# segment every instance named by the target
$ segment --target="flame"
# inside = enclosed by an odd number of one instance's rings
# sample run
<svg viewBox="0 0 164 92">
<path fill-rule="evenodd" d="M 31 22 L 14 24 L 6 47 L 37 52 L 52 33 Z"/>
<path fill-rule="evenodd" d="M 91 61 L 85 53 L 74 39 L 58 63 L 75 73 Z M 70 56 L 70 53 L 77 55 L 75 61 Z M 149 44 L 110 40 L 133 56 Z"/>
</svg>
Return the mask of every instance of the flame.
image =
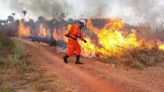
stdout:
<svg viewBox="0 0 164 92">
<path fill-rule="evenodd" d="M 90 18 L 87 22 L 87 28 L 91 31 L 96 35 L 98 40 L 91 38 L 87 37 L 83 39 L 86 39 L 87 43 L 82 42 L 84 41 L 78 40 L 78 41 L 81 47 L 82 53 L 83 56 L 88 57 L 94 57 L 98 56 L 103 57 L 114 56 L 112 55 L 119 56 L 124 55 L 125 51 L 127 50 L 127 51 L 132 49 L 140 47 L 141 48 L 151 49 L 158 46 L 160 50 L 164 50 L 164 44 L 159 45 L 160 41 L 156 40 L 147 41 L 145 38 L 137 34 L 137 32 L 135 29 L 131 29 L 131 31 L 129 32 L 123 30 L 125 25 L 125 23 L 117 19 L 109 20 L 105 25 L 103 28 L 99 29 L 93 26 L 92 20 Z M 68 33 L 71 27 L 71 25 L 68 25 L 65 33 L 64 34 Z M 67 41 L 66 38 L 65 41 Z"/>
<path fill-rule="evenodd" d="M 79 40 L 79 44 L 81 45 L 82 51 L 82 55 L 87 57 L 90 56 L 95 56 L 96 52 L 96 49 L 94 49 L 98 47 L 94 44 L 93 43 L 91 40 L 91 39 L 88 38 L 84 39 L 88 42 L 86 43 L 82 42 L 84 41 Z"/>
<path fill-rule="evenodd" d="M 38 36 L 42 38 L 48 37 L 47 36 L 47 34 L 45 26 L 42 24 L 40 24 L 39 28 L 39 32 Z"/>
<path fill-rule="evenodd" d="M 68 39 L 65 35 L 66 34 L 70 31 L 72 25 L 70 24 L 68 24 L 66 29 L 63 33 L 63 35 L 64 39 L 67 43 Z"/>
<path fill-rule="evenodd" d="M 87 27 L 97 35 L 98 39 L 98 44 L 94 44 L 91 40 L 90 38 L 86 38 L 87 40 L 87 44 L 84 43 L 80 41 L 81 42 L 79 42 L 82 48 L 82 52 L 86 55 L 87 54 L 98 54 L 102 56 L 110 56 L 116 54 L 121 54 L 121 51 L 127 49 L 129 49 L 137 47 L 141 45 L 140 41 L 138 41 L 136 35 L 136 31 L 134 30 L 132 30 L 130 34 L 126 35 L 124 34 L 127 32 L 120 30 L 124 27 L 124 23 L 122 21 L 118 20 L 113 20 L 106 24 L 104 28 L 100 29 L 95 28 L 92 23 L 91 20 L 88 20 Z"/>
<path fill-rule="evenodd" d="M 159 49 L 163 51 L 164 51 L 164 43 L 160 45 L 159 44 Z"/>
<path fill-rule="evenodd" d="M 87 28 L 88 28 L 96 34 L 97 34 L 98 30 L 98 29 L 94 27 L 92 22 L 90 18 L 87 22 Z"/>
<path fill-rule="evenodd" d="M 23 20 L 19 20 L 18 34 L 19 37 L 26 37 L 30 36 L 30 27 L 26 27 Z"/>
<path fill-rule="evenodd" d="M 65 40 L 66 42 L 66 37 L 64 36 L 66 31 L 64 27 L 62 28 L 57 29 L 55 28 L 53 32 L 53 33 L 52 37 L 53 35 L 53 37 L 56 41 L 61 40 Z"/>
<path fill-rule="evenodd" d="M 105 26 L 106 29 L 108 29 L 108 28 L 112 30 L 116 30 L 120 29 L 124 26 L 124 22 L 121 21 L 117 19 L 112 19 L 114 20 L 110 20 Z"/>
</svg>

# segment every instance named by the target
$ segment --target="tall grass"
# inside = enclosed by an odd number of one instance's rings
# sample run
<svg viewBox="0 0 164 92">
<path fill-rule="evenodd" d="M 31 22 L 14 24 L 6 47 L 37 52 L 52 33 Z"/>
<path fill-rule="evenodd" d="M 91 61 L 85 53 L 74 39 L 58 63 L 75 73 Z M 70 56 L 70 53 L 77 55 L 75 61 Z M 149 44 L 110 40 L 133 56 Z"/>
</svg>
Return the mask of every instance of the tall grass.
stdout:
<svg viewBox="0 0 164 92">
<path fill-rule="evenodd" d="M 28 55 L 26 50 L 23 46 L 18 40 L 12 39 L 6 36 L 1 31 L 0 34 L 0 73 L 2 72 L 4 73 L 0 74 L 1 75 L 5 74 L 8 69 L 16 69 L 21 67 L 21 69 L 25 68 L 26 66 L 25 61 L 24 61 L 27 55 Z M 0 77 L 0 92 L 14 92 L 12 85 L 11 86 L 6 84 L 5 80 L 4 82 L 4 77 L 2 77 L 4 76 Z"/>
<path fill-rule="evenodd" d="M 16 40 L 17 41 L 12 41 L 14 40 L 11 41 L 7 43 L 4 44 L 6 45 L 0 45 L 0 64 L 15 65 L 15 66 L 23 62 L 22 60 L 28 56 L 27 51 L 26 50 L 20 42 Z M 9 44 L 13 43 L 12 44 L 12 45 Z"/>
<path fill-rule="evenodd" d="M 11 62 L 12 65 L 17 65 L 21 63 L 23 58 L 25 58 L 27 55 L 27 51 L 26 50 L 21 43 L 17 40 L 15 40 L 14 43 L 14 47 L 13 51 L 14 49 L 14 54 L 10 55 L 9 54 L 9 58 L 8 56 L 10 62 Z"/>
<path fill-rule="evenodd" d="M 12 65 L 16 65 L 20 63 L 21 63 L 22 59 L 27 56 L 27 52 L 25 48 L 23 46 L 18 40 L 14 40 L 10 38 L 9 38 L 6 36 L 1 32 L 0 33 L 0 65 L 7 64 Z"/>
<path fill-rule="evenodd" d="M 156 66 L 158 63 L 163 62 L 164 59 L 163 54 L 164 56 L 164 52 L 161 51 L 156 48 L 155 49 L 141 48 L 135 48 L 135 49 L 127 51 L 126 52 L 125 57 L 127 58 L 125 62 L 125 64 L 131 67 L 132 68 L 142 69 L 149 66 Z"/>
</svg>

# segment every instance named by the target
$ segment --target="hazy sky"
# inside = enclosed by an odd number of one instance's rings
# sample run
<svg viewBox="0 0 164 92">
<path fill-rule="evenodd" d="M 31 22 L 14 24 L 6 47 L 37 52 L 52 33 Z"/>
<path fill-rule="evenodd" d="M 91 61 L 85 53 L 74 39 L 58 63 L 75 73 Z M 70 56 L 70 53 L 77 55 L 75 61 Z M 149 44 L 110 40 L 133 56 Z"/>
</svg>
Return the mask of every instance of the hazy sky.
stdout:
<svg viewBox="0 0 164 92">
<path fill-rule="evenodd" d="M 59 13 L 63 12 L 65 13 L 67 18 L 71 17 L 72 18 L 91 17 L 98 17 L 96 18 L 103 17 L 111 17 L 122 18 L 122 20 L 126 21 L 126 22 L 134 24 L 142 22 L 148 22 L 159 23 L 163 21 L 164 21 L 164 0 L 0 0 L 0 19 L 6 19 L 8 15 L 9 15 L 13 12 L 14 12 L 16 13 L 16 17 L 19 18 L 23 16 L 21 12 L 23 9 L 27 10 L 28 12 L 27 16 L 34 18 L 36 18 L 41 15 L 47 17 L 47 18 L 58 17 Z"/>
</svg>

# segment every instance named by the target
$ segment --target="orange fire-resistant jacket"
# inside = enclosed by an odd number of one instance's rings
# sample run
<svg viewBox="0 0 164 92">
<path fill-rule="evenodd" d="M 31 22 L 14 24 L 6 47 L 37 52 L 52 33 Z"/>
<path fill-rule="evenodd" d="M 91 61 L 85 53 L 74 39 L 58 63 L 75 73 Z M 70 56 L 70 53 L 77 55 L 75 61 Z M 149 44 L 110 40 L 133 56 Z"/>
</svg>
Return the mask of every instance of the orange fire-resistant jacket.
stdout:
<svg viewBox="0 0 164 92">
<path fill-rule="evenodd" d="M 77 40 L 75 40 L 79 37 L 83 37 L 82 36 L 79 26 L 76 24 L 72 24 L 71 29 L 70 27 L 69 35 L 70 37 L 68 39 L 68 43 L 67 47 L 68 45 L 67 50 L 67 55 L 69 56 L 73 55 L 74 51 L 75 49 L 76 51 L 76 55 L 80 55 L 81 49 L 80 51 L 80 46 Z"/>
</svg>

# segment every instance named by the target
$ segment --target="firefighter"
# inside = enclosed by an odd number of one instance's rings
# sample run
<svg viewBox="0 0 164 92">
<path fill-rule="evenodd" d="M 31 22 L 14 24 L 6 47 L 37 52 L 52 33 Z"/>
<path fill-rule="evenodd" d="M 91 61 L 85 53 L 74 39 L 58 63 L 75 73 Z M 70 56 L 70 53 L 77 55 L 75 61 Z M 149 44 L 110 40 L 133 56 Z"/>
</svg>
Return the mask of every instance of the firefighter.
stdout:
<svg viewBox="0 0 164 92">
<path fill-rule="evenodd" d="M 76 63 L 74 64 L 82 64 L 84 63 L 80 62 L 80 53 L 81 51 L 80 46 L 77 40 L 78 39 L 80 39 L 86 43 L 86 42 L 85 38 L 84 40 L 81 32 L 81 29 L 86 25 L 86 21 L 84 19 L 80 19 L 78 23 L 74 24 L 73 23 L 69 31 L 65 36 L 68 37 L 67 52 L 67 53 L 63 58 L 65 63 L 69 63 L 67 62 L 67 58 L 73 55 L 74 51 L 76 51 Z"/>
</svg>

